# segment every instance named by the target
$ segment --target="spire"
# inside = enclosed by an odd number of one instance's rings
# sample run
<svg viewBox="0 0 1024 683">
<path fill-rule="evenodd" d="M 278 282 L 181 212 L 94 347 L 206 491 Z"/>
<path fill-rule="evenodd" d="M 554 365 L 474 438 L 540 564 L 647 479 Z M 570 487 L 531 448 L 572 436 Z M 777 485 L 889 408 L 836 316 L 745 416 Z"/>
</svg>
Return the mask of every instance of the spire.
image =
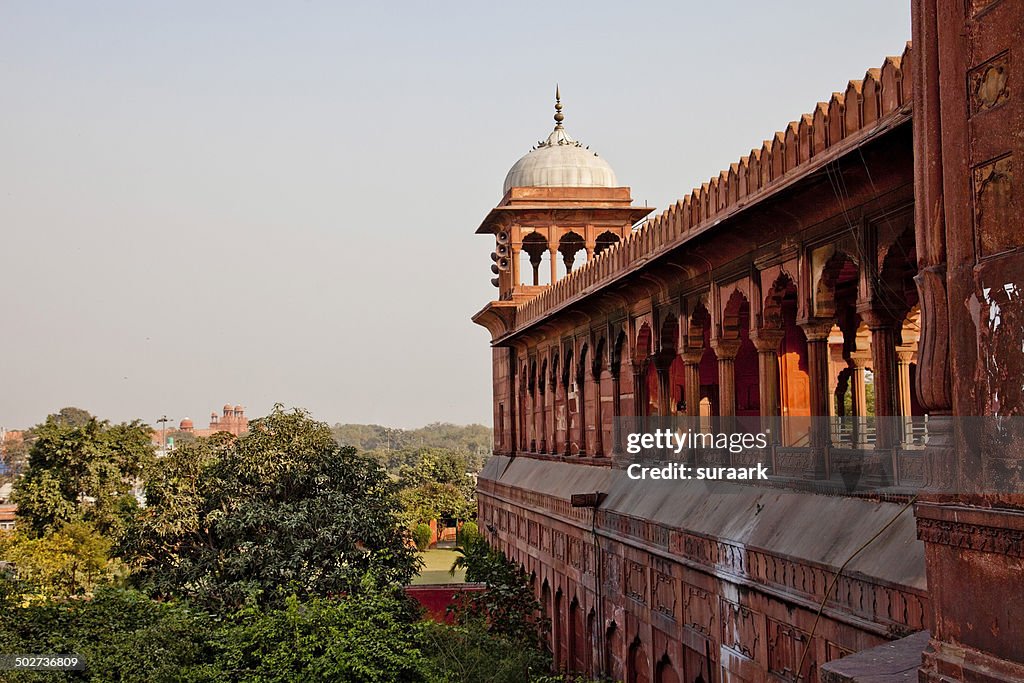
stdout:
<svg viewBox="0 0 1024 683">
<path fill-rule="evenodd" d="M 561 129 L 564 116 L 561 112 L 562 108 L 562 105 L 560 101 L 560 92 L 559 87 L 556 83 L 556 95 L 555 112 L 554 119 L 556 123 L 556 129 Z"/>
</svg>

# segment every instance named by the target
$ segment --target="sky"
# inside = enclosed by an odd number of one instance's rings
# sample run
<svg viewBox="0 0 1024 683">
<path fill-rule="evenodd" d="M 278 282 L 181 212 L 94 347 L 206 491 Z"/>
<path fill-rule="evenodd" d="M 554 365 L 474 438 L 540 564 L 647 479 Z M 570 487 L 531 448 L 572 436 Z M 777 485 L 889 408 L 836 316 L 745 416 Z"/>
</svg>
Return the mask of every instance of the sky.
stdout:
<svg viewBox="0 0 1024 683">
<path fill-rule="evenodd" d="M 2 0 L 0 12 L 0 428 L 24 428 L 71 404 L 111 421 L 194 418 L 198 428 L 224 403 L 243 404 L 249 416 L 266 414 L 275 403 L 304 408 L 319 420 L 413 427 L 436 421 L 491 423 L 490 336 L 469 318 L 495 295 L 489 270 L 493 240 L 473 232 L 498 200 L 507 170 L 552 128 L 554 84 L 560 84 L 567 131 L 607 159 L 636 202 L 663 209 L 871 68 L 902 52 L 910 34 L 910 0 L 734 2 L 257 2 L 137 2 Z"/>
</svg>

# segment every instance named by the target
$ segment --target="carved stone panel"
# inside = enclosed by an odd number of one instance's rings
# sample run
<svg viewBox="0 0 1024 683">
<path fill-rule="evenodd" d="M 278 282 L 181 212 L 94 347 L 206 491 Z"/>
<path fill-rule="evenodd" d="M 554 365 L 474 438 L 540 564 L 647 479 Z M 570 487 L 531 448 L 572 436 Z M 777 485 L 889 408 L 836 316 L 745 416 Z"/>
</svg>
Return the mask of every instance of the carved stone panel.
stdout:
<svg viewBox="0 0 1024 683">
<path fill-rule="evenodd" d="M 611 594 L 619 593 L 620 588 L 620 577 L 622 562 L 618 556 L 608 551 L 604 551 L 602 568 L 604 576 L 606 590 Z"/>
<path fill-rule="evenodd" d="M 978 166 L 973 170 L 974 220 L 979 252 L 982 257 L 991 256 L 1011 249 L 1020 244 L 1019 226 L 1012 221 L 1011 208 L 1013 178 L 1012 157 L 1008 155 Z"/>
<path fill-rule="evenodd" d="M 1010 95 L 1009 76 L 1009 52 L 1004 52 L 969 71 L 969 92 L 970 112 L 972 116 L 978 113 L 992 108 L 1008 100 Z"/>
<path fill-rule="evenodd" d="M 576 569 L 580 569 L 582 565 L 582 555 L 581 540 L 577 537 L 570 537 L 568 540 L 568 560 L 570 565 Z"/>
<path fill-rule="evenodd" d="M 566 552 L 566 535 L 562 532 L 556 530 L 552 532 L 553 542 L 553 553 L 554 557 L 560 560 L 565 560 Z"/>
<path fill-rule="evenodd" d="M 786 680 L 797 680 L 797 667 L 801 668 L 801 681 L 817 680 L 816 675 L 817 669 L 815 648 L 807 633 L 790 625 L 768 618 L 767 623 L 767 646 L 768 668 L 770 672 Z"/>
<path fill-rule="evenodd" d="M 632 560 L 627 560 L 625 567 L 625 594 L 636 601 L 646 604 L 646 567 Z"/>
<path fill-rule="evenodd" d="M 690 584 L 684 583 L 683 588 L 684 601 L 683 616 L 683 624 L 707 636 L 711 636 L 715 618 L 715 595 Z"/>
<path fill-rule="evenodd" d="M 652 605 L 655 610 L 673 619 L 676 619 L 676 608 L 677 602 L 675 581 L 672 576 L 662 572 L 654 571 L 652 590 Z"/>
<path fill-rule="evenodd" d="M 748 608 L 721 597 L 720 602 L 720 620 L 722 627 L 722 636 L 721 641 L 723 645 L 749 658 L 755 658 L 760 637 L 758 625 L 759 614 Z"/>
</svg>

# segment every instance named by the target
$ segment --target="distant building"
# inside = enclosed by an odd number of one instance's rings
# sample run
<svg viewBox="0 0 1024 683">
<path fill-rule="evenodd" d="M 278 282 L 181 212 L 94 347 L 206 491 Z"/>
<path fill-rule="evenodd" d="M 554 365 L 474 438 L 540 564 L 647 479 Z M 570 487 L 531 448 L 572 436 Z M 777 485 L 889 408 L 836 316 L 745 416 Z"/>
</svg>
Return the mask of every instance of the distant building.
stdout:
<svg viewBox="0 0 1024 683">
<path fill-rule="evenodd" d="M 171 444 L 176 435 L 183 433 L 199 437 L 207 437 L 219 432 L 226 432 L 239 436 L 247 432 L 249 420 L 244 413 L 244 406 L 225 404 L 222 409 L 222 414 L 218 415 L 215 411 L 211 412 L 208 428 L 202 429 L 195 428 L 193 420 L 187 417 L 182 419 L 176 429 L 155 429 L 153 436 L 153 442 L 161 447 L 166 439 Z"/>
<path fill-rule="evenodd" d="M 218 416 L 216 412 L 211 412 L 209 425 L 208 429 L 195 429 L 192 420 L 186 417 L 179 424 L 179 431 L 189 433 L 199 437 L 208 436 L 218 432 L 228 432 L 237 436 L 244 434 L 248 431 L 248 419 L 244 414 L 244 408 L 240 405 L 233 406 L 225 404 L 222 410 L 222 415 Z"/>
<path fill-rule="evenodd" d="M 15 523 L 15 517 L 17 506 L 12 504 L 0 505 L 0 531 L 10 531 L 14 529 Z"/>
</svg>

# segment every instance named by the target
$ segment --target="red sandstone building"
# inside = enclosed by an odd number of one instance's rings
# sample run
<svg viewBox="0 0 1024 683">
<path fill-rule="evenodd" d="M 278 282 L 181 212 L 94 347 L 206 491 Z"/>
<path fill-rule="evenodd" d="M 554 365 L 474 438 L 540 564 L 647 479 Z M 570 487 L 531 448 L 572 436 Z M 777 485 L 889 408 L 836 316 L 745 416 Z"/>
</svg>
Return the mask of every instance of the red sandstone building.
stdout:
<svg viewBox="0 0 1024 683">
<path fill-rule="evenodd" d="M 200 437 L 209 436 L 218 432 L 227 432 L 239 437 L 248 431 L 248 419 L 245 415 L 243 406 L 239 405 L 232 406 L 226 403 L 223 407 L 222 415 L 218 416 L 216 412 L 211 412 L 208 429 L 196 429 L 191 418 L 185 418 L 179 422 L 179 430 Z"/>
<path fill-rule="evenodd" d="M 1024 496 L 983 492 L 991 471 L 1017 471 L 1021 454 L 974 441 L 947 416 L 1007 416 L 1024 414 L 1024 316 L 1020 158 L 1024 148 L 1024 113 L 1019 92 L 1024 3 L 1017 0 L 918 0 L 913 7 L 914 47 L 870 70 L 657 216 L 636 205 L 605 160 L 569 137 L 557 106 L 555 131 L 509 171 L 501 200 L 476 231 L 494 236 L 497 297 L 473 318 L 492 333 L 495 454 L 478 480 L 480 526 L 492 544 L 527 569 L 552 628 L 547 639 L 561 667 L 633 682 L 869 680 L 867 674 L 919 669 L 921 681 L 1024 681 Z M 893 417 L 902 427 L 869 434 L 791 427 L 758 456 L 785 485 L 735 485 L 724 495 L 681 486 L 635 486 L 618 466 L 614 420 L 627 416 Z M 836 481 L 843 459 L 854 446 L 868 449 L 886 493 L 849 496 Z M 590 507 L 571 507 L 572 494 L 602 492 Z"/>
<path fill-rule="evenodd" d="M 243 406 L 224 404 L 221 415 L 211 411 L 208 429 L 195 428 L 193 420 L 187 417 L 180 421 L 176 431 L 200 437 L 207 437 L 220 432 L 227 432 L 236 436 L 240 436 L 248 431 L 248 419 L 245 415 Z M 161 429 L 157 429 L 152 433 L 153 442 L 162 447 L 162 442 L 174 437 L 174 432 Z"/>
</svg>

